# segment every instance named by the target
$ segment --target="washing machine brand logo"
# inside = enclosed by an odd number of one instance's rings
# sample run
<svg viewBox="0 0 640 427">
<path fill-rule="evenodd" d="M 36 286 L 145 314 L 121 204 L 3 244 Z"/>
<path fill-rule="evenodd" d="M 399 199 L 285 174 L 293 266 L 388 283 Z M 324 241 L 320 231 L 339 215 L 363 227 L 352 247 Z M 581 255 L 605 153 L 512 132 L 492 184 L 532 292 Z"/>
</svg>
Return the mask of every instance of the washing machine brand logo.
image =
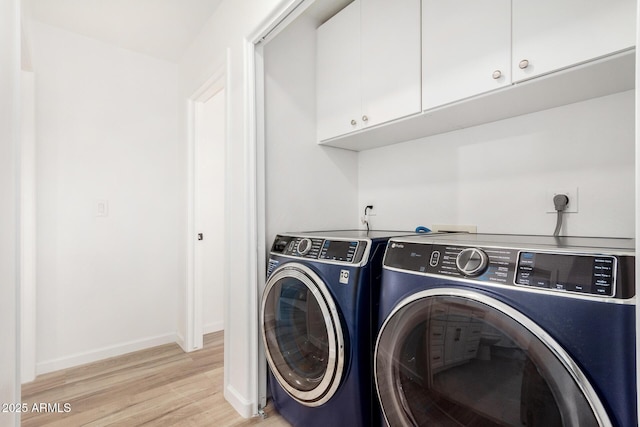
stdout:
<svg viewBox="0 0 640 427">
<path fill-rule="evenodd" d="M 347 270 L 342 270 L 340 271 L 340 275 L 339 282 L 342 284 L 348 284 L 349 282 L 349 271 Z"/>
<path fill-rule="evenodd" d="M 398 243 L 392 242 L 391 247 L 393 249 L 400 248 L 398 249 L 403 249 L 404 247 L 404 245 L 400 243 Z"/>
</svg>

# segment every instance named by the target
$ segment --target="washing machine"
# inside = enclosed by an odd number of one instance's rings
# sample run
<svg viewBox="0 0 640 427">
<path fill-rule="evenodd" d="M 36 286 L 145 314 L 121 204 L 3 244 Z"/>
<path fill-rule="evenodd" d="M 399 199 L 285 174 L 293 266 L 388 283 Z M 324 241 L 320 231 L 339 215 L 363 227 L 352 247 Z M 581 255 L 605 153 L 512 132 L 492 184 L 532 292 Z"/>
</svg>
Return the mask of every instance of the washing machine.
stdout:
<svg viewBox="0 0 640 427">
<path fill-rule="evenodd" d="M 375 347 L 375 381 L 384 421 L 390 426 L 610 426 L 637 426 L 635 340 L 635 244 L 633 239 L 457 234 L 390 239 L 384 260 L 380 300 L 380 328 Z"/>
<path fill-rule="evenodd" d="M 294 426 L 307 427 L 346 426 L 353 427 L 379 424 L 379 411 L 376 406 L 372 372 L 373 338 L 377 328 L 377 299 L 383 254 L 388 239 L 402 232 L 345 230 L 341 231 L 283 234 L 276 236 L 270 252 L 267 280 L 262 299 L 261 313 L 262 333 L 268 365 L 270 369 L 269 388 L 274 405 L 278 412 Z"/>
</svg>

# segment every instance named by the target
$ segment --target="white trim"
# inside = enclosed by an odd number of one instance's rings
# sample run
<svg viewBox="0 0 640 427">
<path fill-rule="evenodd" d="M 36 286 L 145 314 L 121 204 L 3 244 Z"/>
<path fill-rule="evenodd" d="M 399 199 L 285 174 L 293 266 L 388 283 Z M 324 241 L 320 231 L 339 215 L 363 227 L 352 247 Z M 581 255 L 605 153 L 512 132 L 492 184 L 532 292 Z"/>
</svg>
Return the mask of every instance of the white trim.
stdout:
<svg viewBox="0 0 640 427">
<path fill-rule="evenodd" d="M 196 350 L 201 343 L 198 342 L 194 331 L 197 313 L 194 312 L 196 295 L 197 293 L 195 279 L 195 250 L 194 246 L 195 226 L 195 121 L 196 110 L 194 99 L 188 99 L 187 104 L 187 205 L 187 222 L 186 249 L 187 261 L 186 276 L 185 299 L 185 320 L 184 331 L 179 332 L 182 337 L 181 346 L 185 352 Z"/>
<path fill-rule="evenodd" d="M 186 348 L 185 341 L 185 340 L 182 334 L 178 332 L 176 334 L 176 338 L 175 342 L 184 350 Z"/>
<path fill-rule="evenodd" d="M 37 301 L 36 297 L 37 287 L 36 276 L 37 272 L 36 257 L 36 151 L 35 128 L 35 80 L 33 72 L 21 71 L 21 118 L 20 201 L 20 324 L 20 363 L 21 383 L 33 381 L 36 375 L 36 332 L 37 328 L 36 311 Z"/>
<path fill-rule="evenodd" d="M 258 303 L 257 292 L 261 274 L 259 268 L 259 236 L 264 234 L 264 230 L 260 228 L 260 219 L 264 212 L 259 212 L 257 201 L 263 191 L 258 183 L 258 170 L 262 168 L 258 167 L 256 126 L 257 122 L 256 116 L 255 61 L 255 43 L 244 39 L 245 73 L 244 90 L 245 96 L 245 151 L 247 155 L 245 159 L 245 169 L 249 178 L 245 181 L 246 189 L 246 196 L 245 203 L 248 208 L 247 247 L 254 250 L 249 251 L 247 259 L 247 268 L 249 272 L 249 307 L 253 308 L 249 314 L 249 348 L 250 360 L 254 361 L 249 368 L 249 389 L 254 391 L 252 398 L 252 414 L 257 414 L 259 410 L 258 392 L 259 384 L 258 376 L 259 366 L 258 356 L 259 352 Z"/>
<path fill-rule="evenodd" d="M 225 109 L 225 130 L 226 134 L 225 157 L 224 209 L 224 218 L 225 224 L 230 224 L 233 213 L 232 204 L 233 184 L 231 175 L 233 159 L 230 132 L 232 128 L 231 113 L 232 86 L 231 85 L 231 50 L 227 47 L 226 56 L 226 60 L 228 71 L 226 78 Z M 231 323 L 229 307 L 233 307 L 233 303 L 231 300 L 231 293 L 228 288 L 230 283 L 232 283 L 231 262 L 228 252 L 224 251 L 224 268 L 223 274 L 224 280 L 224 303 L 223 307 L 224 311 L 223 315 L 225 326 Z M 223 366 L 224 372 L 223 378 L 224 386 L 224 395 L 226 399 L 240 413 L 242 413 L 242 406 L 236 406 L 227 396 L 227 389 L 231 387 L 229 383 L 230 374 L 231 345 L 224 345 L 224 362 Z M 224 243 L 226 248 L 231 248 L 233 243 L 233 236 L 230 231 L 230 227 L 226 226 L 224 232 Z M 229 328 L 224 328 L 223 337 L 223 342 L 229 344 L 231 339 Z"/>
<path fill-rule="evenodd" d="M 253 411 L 254 403 L 249 401 L 242 396 L 233 386 L 227 385 L 224 390 L 224 397 L 243 418 L 249 418 L 257 414 Z"/>
<path fill-rule="evenodd" d="M 185 301 L 185 325 L 184 338 L 179 343 L 186 353 L 203 348 L 203 314 L 202 310 L 203 292 L 203 284 L 196 277 L 195 271 L 197 262 L 196 255 L 196 228 L 199 222 L 196 195 L 197 195 L 196 178 L 198 172 L 195 160 L 197 156 L 197 125 L 202 104 L 210 99 L 228 86 L 228 77 L 230 73 L 229 53 L 228 52 L 225 61 L 193 94 L 187 101 L 187 226 L 186 247 L 187 259 Z M 228 157 L 225 161 L 225 173 L 229 172 L 229 160 Z M 225 185 L 225 206 L 228 206 L 226 194 L 228 189 Z M 229 143 L 227 133 L 225 137 L 227 148 Z M 225 217 L 228 218 L 228 212 L 225 207 Z M 227 117 L 229 104 L 226 100 Z"/>
<path fill-rule="evenodd" d="M 280 8 L 276 8 L 276 13 L 274 14 L 272 19 L 268 20 L 269 24 L 263 27 L 258 32 L 254 32 L 254 36 L 249 38 L 254 44 L 267 43 L 271 40 L 305 11 L 309 7 L 316 1 L 314 0 L 292 0 L 283 2 L 283 6 Z"/>
<path fill-rule="evenodd" d="M 256 179 L 257 187 L 256 202 L 258 225 L 257 257 L 258 263 L 257 287 L 258 291 L 256 297 L 258 307 L 260 307 L 261 296 L 266 284 L 266 260 L 267 256 L 266 231 L 266 167 L 264 87 L 264 77 L 263 44 L 255 46 L 254 56 L 255 60 L 255 74 L 254 78 L 255 84 L 256 120 Z M 265 407 L 267 402 L 267 386 L 266 381 L 268 370 L 263 342 L 259 339 L 257 349 L 257 380 L 258 396 L 257 401 L 259 409 Z M 258 311 L 258 333 L 260 337 L 261 320 L 260 311 Z"/>
<path fill-rule="evenodd" d="M 72 355 L 61 358 L 45 361 L 38 363 L 36 369 L 38 375 L 56 371 L 89 363 L 98 361 L 112 357 L 121 355 L 136 351 L 143 350 L 153 347 L 178 342 L 178 338 L 177 334 L 173 333 L 123 343 L 81 353 L 77 353 Z"/>
</svg>

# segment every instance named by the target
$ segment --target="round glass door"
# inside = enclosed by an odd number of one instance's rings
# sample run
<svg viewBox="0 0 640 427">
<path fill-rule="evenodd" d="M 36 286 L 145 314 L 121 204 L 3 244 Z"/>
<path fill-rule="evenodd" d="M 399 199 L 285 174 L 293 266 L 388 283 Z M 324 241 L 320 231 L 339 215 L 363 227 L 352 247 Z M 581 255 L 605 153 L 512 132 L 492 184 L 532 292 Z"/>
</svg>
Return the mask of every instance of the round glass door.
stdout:
<svg viewBox="0 0 640 427">
<path fill-rule="evenodd" d="M 335 392 L 340 382 L 344 366 L 344 339 L 336 306 L 324 282 L 309 268 L 300 264 L 290 263 L 275 270 L 267 282 L 262 301 L 262 326 L 263 338 L 268 363 L 275 378 L 285 391 L 297 401 L 308 406 L 317 406 L 326 402 Z"/>
<path fill-rule="evenodd" d="M 494 299 L 478 293 L 453 289 L 435 289 L 419 293 L 402 301 L 385 322 L 379 335 L 375 353 L 375 377 L 378 394 L 387 424 L 391 426 L 523 426 L 530 427 L 611 425 L 606 413 L 593 389 L 577 366 L 560 346 L 535 323 L 510 307 Z"/>
</svg>

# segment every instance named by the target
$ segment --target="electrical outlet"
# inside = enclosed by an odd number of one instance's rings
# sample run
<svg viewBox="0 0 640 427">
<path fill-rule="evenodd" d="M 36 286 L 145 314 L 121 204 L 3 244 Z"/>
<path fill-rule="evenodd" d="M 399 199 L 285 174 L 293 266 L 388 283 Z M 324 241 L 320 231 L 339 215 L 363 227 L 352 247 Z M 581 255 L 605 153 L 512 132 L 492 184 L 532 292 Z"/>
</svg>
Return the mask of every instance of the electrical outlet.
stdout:
<svg viewBox="0 0 640 427">
<path fill-rule="evenodd" d="M 567 196 L 569 200 L 567 207 L 564 212 L 567 213 L 578 213 L 578 187 L 574 188 L 567 188 L 548 190 L 546 191 L 545 200 L 546 213 L 556 213 L 555 207 L 553 201 L 554 196 L 559 194 L 563 194 Z"/>
<path fill-rule="evenodd" d="M 372 206 L 372 208 L 368 209 L 366 209 L 366 212 L 368 216 L 376 216 L 377 214 L 377 203 L 374 201 L 370 201 L 369 203 L 365 203 L 364 205 L 365 209 L 367 206 Z M 364 211 L 363 209 L 363 213 L 364 215 Z"/>
</svg>

